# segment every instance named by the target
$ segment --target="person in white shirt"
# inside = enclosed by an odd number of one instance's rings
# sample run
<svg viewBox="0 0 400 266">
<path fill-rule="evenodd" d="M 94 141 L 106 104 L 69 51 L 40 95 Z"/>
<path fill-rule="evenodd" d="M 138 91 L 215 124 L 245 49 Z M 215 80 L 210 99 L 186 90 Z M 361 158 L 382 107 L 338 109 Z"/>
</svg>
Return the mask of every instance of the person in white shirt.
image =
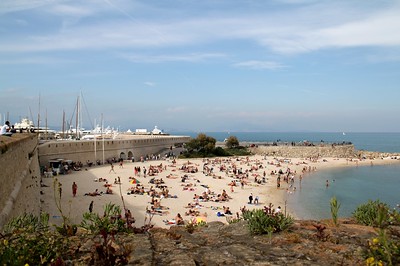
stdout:
<svg viewBox="0 0 400 266">
<path fill-rule="evenodd" d="M 12 132 L 10 132 L 10 122 L 8 121 L 7 120 L 3 126 L 2 126 L 0 131 L 0 135 L 11 136 L 12 134 Z"/>
</svg>

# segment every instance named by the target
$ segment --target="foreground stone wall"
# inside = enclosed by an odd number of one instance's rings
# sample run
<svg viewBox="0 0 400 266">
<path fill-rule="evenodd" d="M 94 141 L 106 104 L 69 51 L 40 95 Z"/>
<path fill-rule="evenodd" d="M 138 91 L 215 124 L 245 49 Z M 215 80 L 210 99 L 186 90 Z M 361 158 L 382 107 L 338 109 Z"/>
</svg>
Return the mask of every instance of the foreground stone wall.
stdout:
<svg viewBox="0 0 400 266">
<path fill-rule="evenodd" d="M 11 137 L 0 136 L 0 145 L 1 149 L 0 160 L 0 226 L 1 229 L 11 218 L 22 214 L 26 212 L 32 213 L 38 215 L 40 211 L 40 173 L 38 161 L 38 156 L 37 145 L 38 143 L 36 134 L 15 134 Z"/>
<path fill-rule="evenodd" d="M 129 159 L 133 157 L 137 160 L 142 156 L 153 154 L 157 154 L 166 149 L 178 143 L 185 143 L 189 141 L 191 137 L 181 136 L 151 136 L 131 136 L 121 139 L 92 140 L 68 141 L 53 141 L 42 144 L 39 147 L 39 155 L 40 165 L 44 166 L 48 165 L 49 160 L 59 158 L 70 160 L 83 162 L 84 163 L 88 161 L 94 162 L 98 160 L 103 161 L 112 158 L 118 158 Z"/>
<path fill-rule="evenodd" d="M 270 156 L 284 157 L 291 158 L 302 158 L 322 156 L 324 157 L 349 158 L 358 157 L 359 154 L 354 150 L 354 145 L 322 145 L 320 146 L 261 146 L 250 148 L 251 152 L 255 154 L 260 154 Z"/>
</svg>

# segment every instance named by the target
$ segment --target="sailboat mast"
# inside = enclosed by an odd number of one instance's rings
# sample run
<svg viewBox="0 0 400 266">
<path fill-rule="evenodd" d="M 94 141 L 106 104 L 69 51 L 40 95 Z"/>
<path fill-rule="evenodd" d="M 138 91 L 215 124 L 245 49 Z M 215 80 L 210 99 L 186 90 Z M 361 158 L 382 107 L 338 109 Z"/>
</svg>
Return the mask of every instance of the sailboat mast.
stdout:
<svg viewBox="0 0 400 266">
<path fill-rule="evenodd" d="M 62 137 L 64 140 L 65 136 L 65 110 L 63 110 L 63 115 L 62 130 Z"/>
<path fill-rule="evenodd" d="M 38 111 L 38 115 L 37 130 L 37 131 L 39 137 L 39 133 L 40 121 L 40 97 L 41 99 L 40 94 L 39 92 L 39 102 Z"/>
<path fill-rule="evenodd" d="M 78 133 L 79 121 L 79 111 L 80 113 L 79 106 L 79 97 L 78 95 L 77 102 L 77 106 L 76 121 L 76 139 L 79 139 Z"/>
<path fill-rule="evenodd" d="M 103 128 L 104 122 L 103 118 L 103 114 L 101 114 L 101 120 L 102 118 L 101 127 L 102 145 L 102 150 L 103 160 L 103 164 L 105 164 L 105 153 L 104 149 L 105 149 L 104 145 L 104 141 Z"/>
<path fill-rule="evenodd" d="M 47 140 L 48 139 L 48 135 L 47 126 L 48 128 L 47 121 L 47 107 L 46 110 L 45 115 L 46 113 L 45 122 L 45 139 Z"/>
<path fill-rule="evenodd" d="M 97 150 L 96 143 L 97 141 L 96 136 L 96 132 L 91 133 L 94 135 L 94 154 L 95 160 L 94 158 L 94 163 L 96 163 L 97 157 Z M 94 123 L 96 126 L 96 120 L 95 118 Z"/>
</svg>

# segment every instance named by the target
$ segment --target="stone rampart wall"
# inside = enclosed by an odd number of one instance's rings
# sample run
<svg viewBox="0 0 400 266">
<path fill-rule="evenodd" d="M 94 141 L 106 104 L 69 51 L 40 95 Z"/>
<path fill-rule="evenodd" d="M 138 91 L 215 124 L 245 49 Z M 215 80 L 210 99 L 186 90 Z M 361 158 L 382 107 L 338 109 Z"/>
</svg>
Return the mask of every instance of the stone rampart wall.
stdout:
<svg viewBox="0 0 400 266">
<path fill-rule="evenodd" d="M 1 149 L 0 160 L 0 222 L 1 229 L 10 218 L 20 215 L 26 212 L 38 215 L 40 212 L 40 171 L 38 161 L 37 138 L 37 134 L 15 134 L 11 137 L 0 136 L 0 145 Z"/>
<path fill-rule="evenodd" d="M 302 158 L 322 156 L 327 157 L 344 158 L 348 158 L 357 157 L 358 155 L 354 148 L 354 145 L 326 145 L 322 146 L 260 146 L 249 149 L 255 154 L 260 154 L 270 156 L 274 156 L 292 158 Z"/>
<path fill-rule="evenodd" d="M 129 159 L 133 157 L 137 160 L 142 156 L 153 154 L 157 154 L 166 149 L 178 143 L 185 143 L 189 141 L 191 137 L 181 136 L 132 136 L 132 137 L 121 139 L 112 139 L 98 140 L 62 141 L 53 141 L 42 144 L 39 147 L 40 166 L 48 166 L 49 160 L 59 158 L 67 160 L 78 161 L 84 163 L 88 161 L 94 162 L 98 160 L 103 161 L 112 158 L 120 158 Z"/>
</svg>

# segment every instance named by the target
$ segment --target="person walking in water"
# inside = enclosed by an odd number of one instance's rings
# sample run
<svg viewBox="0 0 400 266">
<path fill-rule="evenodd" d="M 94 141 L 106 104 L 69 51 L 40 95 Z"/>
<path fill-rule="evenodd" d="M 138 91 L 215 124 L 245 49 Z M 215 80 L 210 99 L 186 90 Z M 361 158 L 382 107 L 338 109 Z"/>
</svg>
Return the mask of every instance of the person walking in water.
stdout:
<svg viewBox="0 0 400 266">
<path fill-rule="evenodd" d="M 77 185 L 74 181 L 72 185 L 72 189 L 73 197 L 77 196 L 76 195 L 78 186 Z"/>
</svg>

